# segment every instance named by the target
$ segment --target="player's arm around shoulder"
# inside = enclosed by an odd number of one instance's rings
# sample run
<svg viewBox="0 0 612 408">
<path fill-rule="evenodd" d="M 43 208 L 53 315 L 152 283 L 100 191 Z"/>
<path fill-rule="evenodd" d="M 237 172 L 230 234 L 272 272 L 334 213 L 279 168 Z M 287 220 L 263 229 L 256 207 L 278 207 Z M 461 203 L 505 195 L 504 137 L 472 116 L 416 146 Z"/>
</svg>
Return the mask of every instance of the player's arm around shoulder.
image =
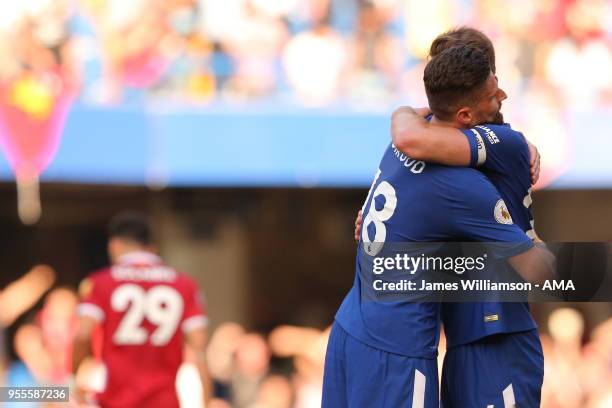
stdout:
<svg viewBox="0 0 612 408">
<path fill-rule="evenodd" d="M 513 168 L 514 162 L 524 156 L 529 164 L 533 185 L 538 181 L 540 169 L 540 155 L 538 149 L 524 137 L 522 133 L 515 130 L 508 124 L 490 124 L 480 125 L 467 129 L 459 129 L 431 124 L 423 117 L 430 112 L 426 109 L 414 109 L 410 107 L 401 107 L 392 113 L 391 132 L 393 143 L 398 149 L 413 159 L 426 161 L 453 166 L 483 166 L 498 171 L 502 171 Z"/>
<path fill-rule="evenodd" d="M 514 256 L 508 260 L 513 269 L 527 281 L 536 284 L 541 284 L 548 280 L 555 278 L 556 264 L 556 258 L 548 249 L 544 243 L 540 242 L 534 242 L 535 245 L 527 251 Z"/>
<path fill-rule="evenodd" d="M 537 147 L 526 138 L 523 133 L 514 129 L 508 124 L 482 124 L 463 131 L 470 145 L 472 161 L 471 166 L 479 166 L 503 173 L 515 172 L 518 167 L 529 166 L 532 184 L 536 183 L 539 177 L 540 167 L 540 155 Z"/>
<path fill-rule="evenodd" d="M 416 110 L 410 107 L 401 107 L 392 113 L 391 126 L 391 134 L 394 145 L 405 154 L 414 159 L 455 166 L 470 166 L 471 154 L 471 149 L 467 139 L 460 130 L 449 127 L 433 125 L 422 117 L 430 112 L 425 109 Z"/>
<path fill-rule="evenodd" d="M 466 173 L 466 177 L 457 183 L 453 195 L 451 207 L 453 231 L 459 238 L 482 242 L 487 242 L 491 248 L 496 248 L 496 258 L 506 258 L 515 271 L 525 280 L 532 283 L 540 283 L 555 276 L 555 257 L 544 245 L 534 245 L 531 240 L 520 227 L 514 224 L 505 203 L 498 192 L 488 179 L 475 170 L 473 173 Z"/>
</svg>

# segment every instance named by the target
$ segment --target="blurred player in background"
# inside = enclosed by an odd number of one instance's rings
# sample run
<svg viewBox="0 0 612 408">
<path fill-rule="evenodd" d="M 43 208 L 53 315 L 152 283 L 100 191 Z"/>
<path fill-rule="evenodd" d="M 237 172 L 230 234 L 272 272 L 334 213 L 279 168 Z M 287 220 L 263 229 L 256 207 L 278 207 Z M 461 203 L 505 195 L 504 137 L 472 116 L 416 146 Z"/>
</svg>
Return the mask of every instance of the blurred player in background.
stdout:
<svg viewBox="0 0 612 408">
<path fill-rule="evenodd" d="M 177 372 L 183 360 L 184 343 L 188 345 L 194 352 L 206 399 L 211 395 L 205 359 L 205 351 L 207 340 L 207 319 L 199 290 L 192 279 L 168 266 L 154 253 L 149 223 L 144 216 L 134 213 L 123 213 L 114 218 L 110 224 L 108 248 L 112 266 L 93 273 L 80 285 L 81 301 L 78 307 L 79 323 L 74 343 L 73 368 L 75 374 L 81 362 L 93 354 L 92 339 L 96 328 L 99 324 L 103 333 L 101 358 L 106 367 L 107 377 L 105 389 L 97 399 L 101 407 L 131 408 L 136 407 L 167 408 L 180 407 L 175 385 Z"/>
</svg>

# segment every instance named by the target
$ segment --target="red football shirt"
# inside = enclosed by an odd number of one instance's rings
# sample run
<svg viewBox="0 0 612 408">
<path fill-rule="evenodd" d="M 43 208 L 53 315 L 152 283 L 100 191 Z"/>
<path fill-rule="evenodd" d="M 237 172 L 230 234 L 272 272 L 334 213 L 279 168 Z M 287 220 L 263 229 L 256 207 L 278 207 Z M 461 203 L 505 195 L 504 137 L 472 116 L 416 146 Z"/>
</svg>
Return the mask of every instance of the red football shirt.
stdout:
<svg viewBox="0 0 612 408">
<path fill-rule="evenodd" d="M 102 358 L 107 370 L 106 390 L 98 397 L 102 407 L 122 407 L 179 408 L 179 403 L 175 388 L 176 374 L 182 362 L 184 333 L 207 324 L 202 298 L 196 284 L 190 277 L 164 265 L 159 257 L 151 253 L 139 252 L 125 255 L 113 266 L 94 273 L 82 284 L 83 299 L 78 307 L 78 314 L 92 317 L 100 321 L 103 333 Z"/>
</svg>

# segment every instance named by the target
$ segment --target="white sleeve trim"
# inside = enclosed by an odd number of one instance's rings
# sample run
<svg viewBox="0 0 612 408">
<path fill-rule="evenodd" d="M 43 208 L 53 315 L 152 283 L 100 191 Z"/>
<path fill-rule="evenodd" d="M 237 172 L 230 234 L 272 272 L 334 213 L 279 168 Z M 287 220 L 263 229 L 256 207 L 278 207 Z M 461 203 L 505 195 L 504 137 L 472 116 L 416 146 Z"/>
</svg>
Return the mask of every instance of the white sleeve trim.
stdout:
<svg viewBox="0 0 612 408">
<path fill-rule="evenodd" d="M 477 146 L 477 166 L 480 166 L 484 164 L 486 160 L 487 156 L 486 151 L 486 147 L 484 143 L 484 141 L 481 135 L 474 129 L 470 129 L 474 134 L 476 138 Z"/>
<path fill-rule="evenodd" d="M 186 333 L 199 328 L 207 327 L 208 323 L 208 318 L 203 315 L 198 315 L 187 318 L 183 322 L 181 326 L 184 333 Z"/>
<path fill-rule="evenodd" d="M 94 304 L 90 303 L 82 303 L 77 306 L 77 314 L 80 316 L 84 316 L 91 317 L 99 321 L 103 321 L 105 317 L 104 311 L 98 306 Z"/>
</svg>

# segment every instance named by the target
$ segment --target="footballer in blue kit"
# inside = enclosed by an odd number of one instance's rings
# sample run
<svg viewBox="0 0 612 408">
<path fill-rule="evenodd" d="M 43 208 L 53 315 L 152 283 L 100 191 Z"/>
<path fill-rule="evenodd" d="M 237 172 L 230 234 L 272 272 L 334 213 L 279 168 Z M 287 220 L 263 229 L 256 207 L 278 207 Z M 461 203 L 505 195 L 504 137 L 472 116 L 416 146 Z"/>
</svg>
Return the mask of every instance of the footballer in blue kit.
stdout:
<svg viewBox="0 0 612 408">
<path fill-rule="evenodd" d="M 536 326 L 526 302 L 474 302 L 470 303 L 446 303 L 442 305 L 442 315 L 448 347 L 442 374 L 442 403 L 443 407 L 539 407 L 544 365 L 542 350 Z M 520 227 L 529 238 L 538 240 L 531 211 L 531 184 L 538 175 L 529 173 L 534 161 L 539 159 L 522 134 L 507 125 L 485 124 L 462 130 L 433 126 L 419 117 L 415 111 L 405 108 L 394 113 L 393 140 L 402 151 L 425 160 L 455 165 L 468 165 L 479 168 L 498 190 L 508 207 L 513 222 Z M 488 38 L 479 31 L 464 27 L 441 35 L 432 43 L 431 52 L 432 56 L 457 43 L 470 43 L 484 50 L 493 62 L 495 57 L 493 46 Z"/>
<path fill-rule="evenodd" d="M 513 406 L 539 408 L 544 371 L 544 358 L 536 323 L 533 319 L 527 303 L 522 302 L 443 303 L 443 320 L 448 347 L 443 370 L 442 399 L 443 407 L 504 407 Z M 513 130 L 507 125 L 486 125 L 473 128 L 466 132 L 472 153 L 471 166 L 480 165 L 483 172 L 498 190 L 506 203 L 514 223 L 521 228 L 530 239 L 536 238 L 531 210 L 531 183 L 528 146 L 522 134 Z M 466 394 L 465 387 L 480 391 Z M 475 325 L 466 325 L 465 320 L 472 321 Z M 478 151 L 481 161 L 478 165 Z"/>
<path fill-rule="evenodd" d="M 486 242 L 501 241 L 509 243 L 496 257 L 509 259 L 513 267 L 526 279 L 539 279 L 548 270 L 547 265 L 540 262 L 544 250 L 534 246 L 530 238 L 515 224 L 497 216 L 500 208 L 505 209 L 504 201 L 489 180 L 479 171 L 466 167 L 450 167 L 424 162 L 403 154 L 392 144 L 386 150 L 363 208 L 363 226 L 356 262 L 355 280 L 337 313 L 330 337 L 326 356 L 323 391 L 323 407 L 439 407 L 437 364 L 436 360 L 441 316 L 441 303 L 413 301 L 377 302 L 363 299 L 362 265 L 364 258 L 375 256 L 383 244 L 403 242 L 481 241 Z M 460 102 L 449 110 L 465 116 L 469 125 L 493 120 L 505 95 L 498 87 L 485 53 L 474 47 L 454 47 L 442 57 L 432 59 L 424 70 L 430 105 L 434 94 L 445 94 L 438 82 L 443 74 L 460 72 L 453 85 L 460 90 Z M 524 265 L 537 265 L 537 271 L 525 270 Z M 433 121 L 437 120 L 435 111 Z"/>
</svg>

